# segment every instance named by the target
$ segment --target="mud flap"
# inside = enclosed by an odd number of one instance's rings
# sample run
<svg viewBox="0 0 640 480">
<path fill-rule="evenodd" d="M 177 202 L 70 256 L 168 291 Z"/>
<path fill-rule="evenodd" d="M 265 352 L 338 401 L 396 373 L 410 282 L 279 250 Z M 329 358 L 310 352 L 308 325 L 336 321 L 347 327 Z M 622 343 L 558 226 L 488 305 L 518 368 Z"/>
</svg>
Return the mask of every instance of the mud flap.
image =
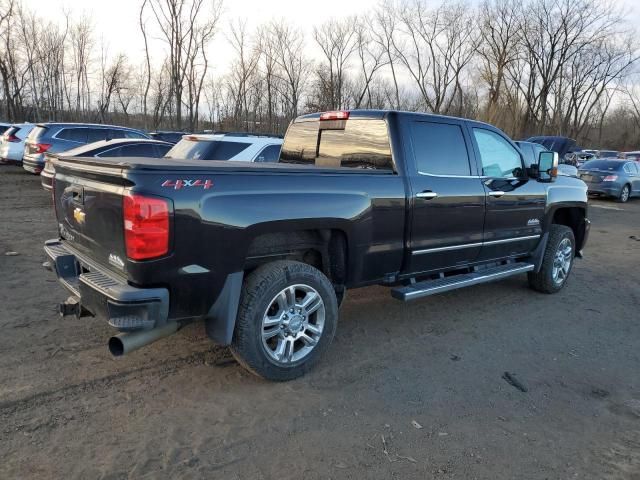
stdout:
<svg viewBox="0 0 640 480">
<path fill-rule="evenodd" d="M 544 257 L 545 252 L 549 237 L 548 232 L 545 232 L 538 245 L 531 255 L 531 261 L 534 265 L 534 272 L 537 273 L 540 271 Z"/>
<path fill-rule="evenodd" d="M 205 321 L 205 326 L 207 334 L 211 340 L 220 345 L 229 345 L 232 340 L 239 303 L 240 295 L 242 288 L 244 272 L 240 271 L 228 275 L 222 290 L 216 301 L 207 314 Z"/>
</svg>

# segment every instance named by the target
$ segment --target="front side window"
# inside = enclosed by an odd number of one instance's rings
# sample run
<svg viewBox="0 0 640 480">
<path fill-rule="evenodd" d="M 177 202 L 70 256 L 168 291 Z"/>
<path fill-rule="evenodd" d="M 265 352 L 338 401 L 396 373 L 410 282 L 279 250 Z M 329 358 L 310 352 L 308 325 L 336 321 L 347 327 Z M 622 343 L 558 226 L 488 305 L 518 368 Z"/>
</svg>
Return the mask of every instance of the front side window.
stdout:
<svg viewBox="0 0 640 480">
<path fill-rule="evenodd" d="M 462 129 L 460 125 L 430 122 L 414 121 L 411 125 L 411 137 L 416 165 L 418 172 L 435 175 L 462 176 L 470 176 L 470 169 L 468 153 Z"/>
<path fill-rule="evenodd" d="M 522 161 L 519 152 L 505 139 L 500 135 L 492 131 L 480 128 L 473 128 L 473 131 L 480 155 L 482 164 L 483 175 L 490 177 L 506 177 L 506 178 L 522 176 Z"/>
</svg>

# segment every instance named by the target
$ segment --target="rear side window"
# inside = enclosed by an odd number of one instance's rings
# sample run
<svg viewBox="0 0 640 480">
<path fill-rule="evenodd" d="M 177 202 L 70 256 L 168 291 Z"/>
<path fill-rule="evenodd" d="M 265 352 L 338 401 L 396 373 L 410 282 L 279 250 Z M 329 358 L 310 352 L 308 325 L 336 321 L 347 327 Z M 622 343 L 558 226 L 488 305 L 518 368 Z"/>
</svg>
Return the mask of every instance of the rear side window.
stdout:
<svg viewBox="0 0 640 480">
<path fill-rule="evenodd" d="M 84 128 L 63 128 L 56 136 L 56 138 L 75 142 L 83 143 L 87 143 L 87 139 L 88 129 Z"/>
<path fill-rule="evenodd" d="M 32 129 L 27 138 L 31 141 L 35 141 L 44 135 L 47 130 L 47 127 L 40 126 L 36 126 L 36 127 Z"/>
<path fill-rule="evenodd" d="M 121 148 L 121 152 L 122 156 L 143 157 L 156 157 L 156 150 L 154 144 L 136 144 L 134 145 L 126 145 Z"/>
<path fill-rule="evenodd" d="M 125 133 L 123 130 L 115 129 L 110 129 L 108 133 L 109 139 L 120 139 L 125 138 Z"/>
<path fill-rule="evenodd" d="M 517 177 L 522 175 L 522 162 L 519 152 L 505 139 L 500 135 L 492 131 L 480 128 L 474 128 L 473 131 L 479 150 L 482 164 L 483 175 L 491 177 Z"/>
<path fill-rule="evenodd" d="M 87 143 L 91 143 L 104 140 L 108 138 L 110 130 L 103 128 L 87 128 Z"/>
<path fill-rule="evenodd" d="M 279 158 L 281 149 L 281 145 L 271 145 L 264 148 L 256 157 L 255 162 L 277 162 Z"/>
<path fill-rule="evenodd" d="M 346 121 L 316 122 L 301 122 L 292 124 L 287 133 L 280 157 L 280 162 L 285 163 L 316 164 L 316 166 L 338 168 L 393 169 L 391 153 L 386 123 L 382 120 L 369 120 L 351 119 Z"/>
<path fill-rule="evenodd" d="M 124 137 L 118 137 L 121 138 L 142 139 L 147 139 L 146 135 L 143 134 L 139 132 L 128 130 L 124 131 L 123 130 Z"/>
<path fill-rule="evenodd" d="M 13 135 L 16 135 L 17 133 L 20 129 L 20 127 L 15 126 L 11 126 L 4 132 L 4 136 L 8 138 L 9 137 Z"/>
<path fill-rule="evenodd" d="M 183 139 L 167 152 L 166 156 L 170 158 L 198 160 L 229 160 L 242 152 L 250 145 L 249 143 L 225 141 L 193 140 Z"/>
<path fill-rule="evenodd" d="M 460 125 L 429 122 L 416 122 L 411 123 L 411 136 L 417 170 L 421 173 L 436 175 L 467 176 L 471 174 L 467 148 L 462 130 Z"/>
</svg>

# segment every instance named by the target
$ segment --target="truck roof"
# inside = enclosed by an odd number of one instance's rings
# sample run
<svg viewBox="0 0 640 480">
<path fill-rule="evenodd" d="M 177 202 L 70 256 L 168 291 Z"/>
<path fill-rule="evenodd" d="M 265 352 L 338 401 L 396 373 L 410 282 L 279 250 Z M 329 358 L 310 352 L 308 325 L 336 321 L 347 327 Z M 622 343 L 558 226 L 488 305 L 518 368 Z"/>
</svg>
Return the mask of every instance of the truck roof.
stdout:
<svg viewBox="0 0 640 480">
<path fill-rule="evenodd" d="M 389 114 L 393 114 L 422 117 L 426 119 L 430 118 L 435 119 L 449 119 L 458 121 L 462 121 L 495 129 L 496 127 L 490 124 L 476 120 L 460 117 L 421 112 L 406 111 L 402 110 L 368 109 L 356 109 L 354 110 L 342 110 L 349 113 L 349 119 L 366 119 L 373 120 L 386 118 Z M 332 112 L 317 112 L 298 116 L 293 122 L 315 121 L 320 119 L 321 115 Z"/>
</svg>

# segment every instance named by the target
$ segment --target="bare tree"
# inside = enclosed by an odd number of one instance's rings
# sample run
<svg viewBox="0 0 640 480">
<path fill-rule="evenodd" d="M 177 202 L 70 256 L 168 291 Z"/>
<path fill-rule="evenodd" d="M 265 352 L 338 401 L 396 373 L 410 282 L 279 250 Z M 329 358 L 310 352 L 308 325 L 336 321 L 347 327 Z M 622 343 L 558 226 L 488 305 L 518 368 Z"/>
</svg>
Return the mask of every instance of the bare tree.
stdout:
<svg viewBox="0 0 640 480">
<path fill-rule="evenodd" d="M 313 37 L 323 54 L 323 62 L 316 72 L 318 84 L 317 102 L 319 106 L 325 104 L 328 109 L 339 109 L 345 106 L 344 89 L 349 60 L 357 48 L 357 33 L 355 28 L 356 18 L 352 17 L 341 20 L 329 20 L 318 27 L 314 27 Z"/>
<path fill-rule="evenodd" d="M 269 36 L 274 47 L 274 59 L 277 66 L 275 73 L 283 82 L 278 85 L 286 103 L 284 108 L 285 116 L 290 119 L 298 115 L 304 90 L 307 84 L 307 80 L 310 70 L 310 63 L 305 54 L 304 36 L 302 31 L 282 21 L 272 22 L 269 26 Z"/>
<path fill-rule="evenodd" d="M 402 5 L 398 14 L 404 39 L 394 38 L 394 46 L 398 57 L 409 73 L 420 93 L 425 107 L 435 113 L 448 113 L 454 101 L 462 96 L 462 78 L 465 69 L 470 63 L 475 53 L 478 39 L 471 12 L 466 3 L 445 3 L 434 9 L 429 9 L 424 1 L 416 0 L 411 3 Z"/>
<path fill-rule="evenodd" d="M 182 119 L 183 95 L 185 88 L 189 88 L 187 84 L 189 77 L 193 79 L 195 75 L 189 75 L 190 70 L 193 66 L 194 59 L 200 53 L 204 54 L 204 49 L 215 32 L 216 27 L 220 18 L 222 4 L 220 0 L 150 0 L 143 5 L 143 9 L 148 4 L 164 41 L 168 47 L 168 63 L 170 82 L 169 97 L 175 101 L 176 119 L 176 128 L 182 128 Z M 195 107 L 194 102 L 200 101 L 198 95 L 191 95 L 188 108 L 192 111 Z"/>
<path fill-rule="evenodd" d="M 519 34 L 521 27 L 521 3 L 517 0 L 484 0 L 479 7 L 479 17 L 478 21 L 480 34 L 480 42 L 478 48 L 478 54 L 482 67 L 482 77 L 488 88 L 488 98 L 485 113 L 485 120 L 490 123 L 495 123 L 498 115 L 498 110 L 506 82 L 505 78 L 509 67 L 514 63 L 519 54 Z"/>
</svg>

